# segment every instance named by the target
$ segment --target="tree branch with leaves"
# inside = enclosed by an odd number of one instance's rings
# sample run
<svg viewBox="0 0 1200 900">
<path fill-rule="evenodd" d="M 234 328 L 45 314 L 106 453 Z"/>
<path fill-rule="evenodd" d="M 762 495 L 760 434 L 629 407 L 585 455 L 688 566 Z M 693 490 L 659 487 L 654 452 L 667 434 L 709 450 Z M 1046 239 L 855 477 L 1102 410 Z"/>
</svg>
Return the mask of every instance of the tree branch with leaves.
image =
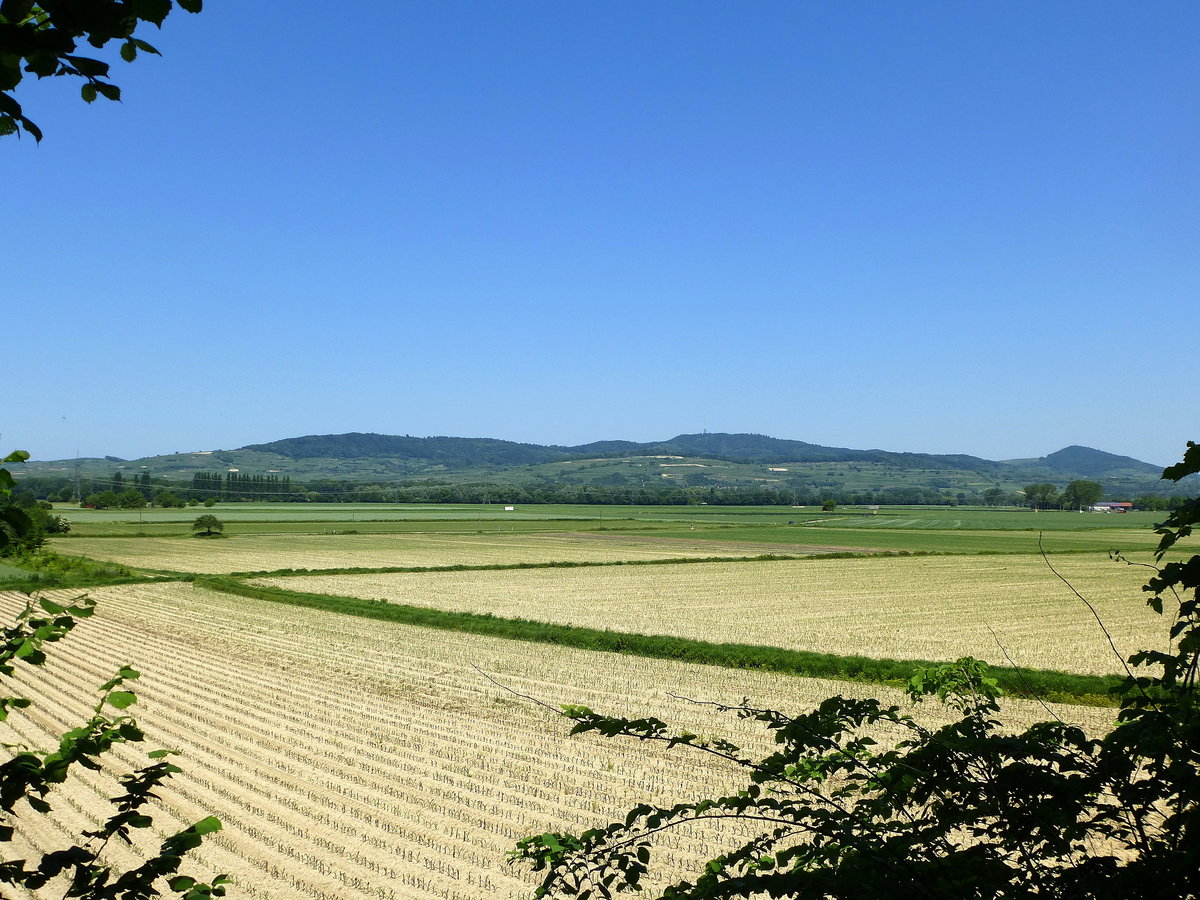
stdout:
<svg viewBox="0 0 1200 900">
<path fill-rule="evenodd" d="M 201 900 L 224 896 L 228 878 L 222 874 L 209 883 L 177 873 L 186 854 L 200 845 L 204 837 L 221 829 L 221 823 L 211 815 L 164 839 L 157 852 L 135 866 L 118 873 L 105 859 L 105 850 L 114 840 L 130 844 L 133 830 L 151 828 L 154 820 L 147 807 L 164 781 L 181 770 L 168 760 L 176 751 L 164 749 L 149 752 L 149 765 L 117 777 L 124 792 L 109 799 L 115 811 L 96 829 L 86 831 L 68 845 L 43 852 L 35 861 L 5 857 L 0 862 L 0 884 L 39 890 L 55 879 L 66 886 L 64 896 L 94 900 L 140 900 L 161 895 L 161 883 L 184 900 Z M 138 701 L 130 684 L 141 676 L 132 666 L 125 665 L 99 689 L 99 698 L 88 721 L 61 734 L 55 750 L 45 751 L 18 744 L 3 744 L 10 757 L 0 765 L 0 848 L 15 841 L 32 817 L 51 815 L 53 790 L 67 782 L 76 768 L 101 769 L 104 756 L 119 744 L 141 743 L 146 738 L 134 717 L 124 712 Z M 41 668 L 47 660 L 45 646 L 64 639 L 80 621 L 94 615 L 94 601 L 85 595 L 63 602 L 30 597 L 12 625 L 0 631 L 0 679 L 13 676 L 17 662 Z M 12 712 L 29 708 L 31 701 L 25 697 L 0 695 L 0 722 L 6 721 Z M 7 499 L 14 483 L 10 472 L 0 466 L 0 500 Z M 5 520 L 18 541 L 29 523 Z M 23 461 L 29 454 L 19 451 L 6 457 L 5 462 Z"/>
<path fill-rule="evenodd" d="M 100 96 L 115 102 L 121 99 L 121 89 L 110 80 L 110 62 L 77 52 L 81 40 L 96 50 L 118 41 L 120 58 L 131 63 L 140 52 L 161 55 L 155 47 L 136 35 L 139 28 L 148 23 L 160 28 L 176 4 L 190 13 L 200 13 L 203 0 L 20 0 L 1 0 L 0 5 L 0 136 L 27 132 L 40 142 L 44 134 L 11 93 L 28 73 L 40 78 L 67 76 L 83 79 L 80 89 L 82 99 L 90 104 Z"/>
</svg>

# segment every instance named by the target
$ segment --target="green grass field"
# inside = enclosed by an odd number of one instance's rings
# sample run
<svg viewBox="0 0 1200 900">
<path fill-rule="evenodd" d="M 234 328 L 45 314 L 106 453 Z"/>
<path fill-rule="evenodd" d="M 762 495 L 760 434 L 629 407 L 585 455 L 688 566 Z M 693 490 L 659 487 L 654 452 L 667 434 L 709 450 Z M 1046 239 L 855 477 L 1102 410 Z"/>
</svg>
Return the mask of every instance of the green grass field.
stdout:
<svg viewBox="0 0 1200 900">
<path fill-rule="evenodd" d="M 1158 541 L 1151 528 L 1163 515 L 1151 513 L 1114 515 L 979 508 L 911 507 L 884 508 L 877 512 L 851 508 L 827 514 L 813 508 L 682 506 L 518 506 L 509 512 L 499 505 L 271 504 L 220 504 L 211 511 L 226 524 L 226 534 L 431 533 L 462 534 L 510 534 L 571 531 L 597 532 L 634 531 L 643 536 L 676 539 L 705 538 L 722 542 L 838 547 L 917 552 L 1036 552 L 1038 532 L 1045 532 L 1044 545 L 1052 551 L 1150 550 Z M 71 540 L 95 537 L 177 537 L 190 535 L 190 524 L 203 508 L 133 511 L 62 508 L 72 524 Z M 87 551 L 71 543 L 71 552 L 87 555 Z"/>
<path fill-rule="evenodd" d="M 0 584 L 12 581 L 21 581 L 27 579 L 30 573 L 28 571 L 0 562 Z"/>
<path fill-rule="evenodd" d="M 844 512 L 835 511 L 820 523 L 821 527 L 838 528 L 968 530 L 1044 530 L 1095 531 L 1151 528 L 1165 517 L 1166 513 L 1144 512 L 1111 514 L 1057 510 L 1017 510 L 1001 508 L 896 507 L 882 508 L 876 513 L 862 511 L 852 508 Z"/>
</svg>

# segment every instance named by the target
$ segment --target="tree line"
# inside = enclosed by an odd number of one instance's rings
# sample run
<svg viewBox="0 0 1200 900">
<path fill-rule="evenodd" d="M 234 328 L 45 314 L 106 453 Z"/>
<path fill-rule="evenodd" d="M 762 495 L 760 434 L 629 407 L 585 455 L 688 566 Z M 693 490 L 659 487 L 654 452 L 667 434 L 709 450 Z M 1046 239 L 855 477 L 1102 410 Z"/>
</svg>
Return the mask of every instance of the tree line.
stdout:
<svg viewBox="0 0 1200 900">
<path fill-rule="evenodd" d="M 170 508 L 225 502 L 469 503 L 629 505 L 705 505 L 820 506 L 828 502 L 851 506 L 944 505 L 1026 506 L 1037 509 L 1085 509 L 1105 495 L 1102 484 L 1079 479 L 1061 487 L 1047 483 L 1026 485 L 1022 491 L 1009 491 L 997 486 L 971 493 L 927 486 L 899 485 L 873 491 L 795 484 L 764 486 L 704 484 L 574 484 L 542 483 L 531 485 L 415 480 L 396 482 L 358 482 L 335 479 L 293 481 L 290 476 L 271 473 L 195 472 L 190 482 L 173 481 L 144 472 L 127 478 L 119 469 L 109 476 L 82 478 L 78 484 L 69 476 L 36 476 L 21 480 L 18 496 L 28 502 L 41 499 L 57 502 L 79 501 L 93 508 L 138 509 L 149 506 Z M 1138 509 L 1168 511 L 1182 504 L 1185 498 L 1145 495 L 1126 498 Z"/>
<path fill-rule="evenodd" d="M 138 509 L 150 506 L 169 508 L 196 505 L 206 501 L 275 500 L 304 501 L 307 490 L 302 486 L 292 484 L 290 477 L 271 474 L 227 473 L 196 473 L 190 485 L 159 477 L 155 479 L 146 471 L 128 478 L 118 470 L 108 476 L 79 478 L 78 482 L 67 476 L 38 476 L 21 479 L 17 499 L 65 502 L 78 501 L 84 506 L 102 509 Z"/>
</svg>

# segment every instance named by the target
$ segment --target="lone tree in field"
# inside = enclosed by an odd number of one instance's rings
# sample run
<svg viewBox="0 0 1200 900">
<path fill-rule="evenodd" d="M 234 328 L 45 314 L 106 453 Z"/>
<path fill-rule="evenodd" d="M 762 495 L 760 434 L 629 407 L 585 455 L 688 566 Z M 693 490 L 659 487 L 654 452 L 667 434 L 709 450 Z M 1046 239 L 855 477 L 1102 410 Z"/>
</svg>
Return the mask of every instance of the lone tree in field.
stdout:
<svg viewBox="0 0 1200 900">
<path fill-rule="evenodd" d="M 671 730 L 661 720 L 607 716 L 577 705 L 562 708 L 577 733 L 592 732 L 679 747 L 733 764 L 746 773 L 746 786 L 725 796 L 635 807 L 620 821 L 579 834 L 546 833 L 521 840 L 512 856 L 545 874 L 537 897 L 603 898 L 640 888 L 661 832 L 707 820 L 736 819 L 755 827 L 753 837 L 739 836 L 689 880 L 679 880 L 656 895 L 665 900 L 759 897 L 885 900 L 995 898 L 1170 900 L 1200 897 L 1200 585 L 1200 554 L 1163 563 L 1166 555 L 1200 523 L 1200 498 L 1183 503 L 1156 530 L 1161 536 L 1154 575 L 1144 588 L 1152 611 L 1169 614 L 1169 650 L 1140 651 L 1120 663 L 1127 674 L 1117 692 L 1116 725 L 1097 739 L 1045 707 L 1051 718 L 1016 734 L 1002 730 L 998 685 L 981 661 L 968 658 L 921 670 L 907 684 L 911 700 L 940 702 L 956 714 L 950 724 L 931 730 L 897 705 L 837 695 L 800 714 L 742 704 L 718 707 L 760 724 L 774 735 L 775 751 L 760 758 L 727 741 Z M 1184 460 L 1162 474 L 1173 482 L 1200 471 L 1200 445 L 1189 442 Z M 900 736 L 883 747 L 872 737 L 881 729 Z"/>
<path fill-rule="evenodd" d="M 198 532 L 197 536 L 204 537 L 211 537 L 223 531 L 223 523 L 215 516 L 211 514 L 205 514 L 196 518 L 192 525 L 192 531 Z"/>
</svg>

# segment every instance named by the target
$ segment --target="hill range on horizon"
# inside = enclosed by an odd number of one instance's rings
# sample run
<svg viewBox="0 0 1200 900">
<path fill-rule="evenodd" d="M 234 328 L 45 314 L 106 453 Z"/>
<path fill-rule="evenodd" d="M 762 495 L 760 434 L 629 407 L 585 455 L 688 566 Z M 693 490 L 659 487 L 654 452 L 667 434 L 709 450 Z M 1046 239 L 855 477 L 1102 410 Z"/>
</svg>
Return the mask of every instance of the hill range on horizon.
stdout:
<svg viewBox="0 0 1200 900">
<path fill-rule="evenodd" d="M 1189 487 L 1160 481 L 1160 466 L 1076 444 L 1039 457 L 996 461 L 963 454 L 941 454 L 851 449 L 745 433 L 681 434 L 667 440 L 650 442 L 608 440 L 573 446 L 531 444 L 490 438 L 426 437 L 353 432 L 342 434 L 307 435 L 223 450 L 179 452 L 130 460 L 108 457 L 29 462 L 20 468 L 25 476 L 73 475 L 77 467 L 82 475 L 96 478 L 120 469 L 175 480 L 190 480 L 195 473 L 274 474 L 302 481 L 335 480 L 362 482 L 438 481 L 448 483 L 487 482 L 499 484 L 624 486 L 753 487 L 796 489 L 878 490 L 889 487 L 921 487 L 973 496 L 992 486 L 1015 490 L 1028 483 L 1050 482 L 1061 486 L 1076 479 L 1100 480 L 1109 496 L 1156 492 L 1169 494 Z"/>
</svg>

